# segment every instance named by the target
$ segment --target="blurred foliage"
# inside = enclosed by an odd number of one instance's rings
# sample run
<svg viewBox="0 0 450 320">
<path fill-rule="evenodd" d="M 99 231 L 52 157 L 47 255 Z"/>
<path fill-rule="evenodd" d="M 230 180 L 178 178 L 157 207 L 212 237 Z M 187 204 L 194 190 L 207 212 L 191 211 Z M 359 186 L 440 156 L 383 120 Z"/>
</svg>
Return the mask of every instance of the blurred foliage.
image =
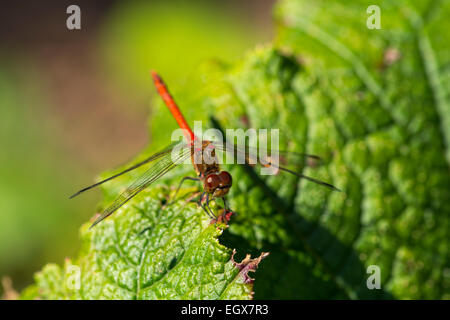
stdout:
<svg viewBox="0 0 450 320">
<path fill-rule="evenodd" d="M 205 59 L 219 58 L 229 62 L 234 61 L 242 56 L 242 52 L 259 42 L 269 40 L 268 34 L 271 29 L 257 28 L 241 11 L 229 4 L 212 1 L 200 1 L 190 2 L 174 0 L 169 3 L 162 1 L 151 1 L 119 2 L 103 24 L 101 35 L 102 56 L 105 60 L 105 72 L 110 74 L 111 81 L 118 90 L 131 97 L 148 97 L 148 93 L 152 90 L 149 70 L 153 69 L 164 75 L 165 80 L 171 82 L 173 87 L 184 86 L 188 75 Z M 134 108 L 138 106 L 128 106 Z"/>
<path fill-rule="evenodd" d="M 81 223 L 86 217 L 77 214 L 81 211 L 86 211 L 89 200 L 83 205 L 68 202 L 67 197 L 70 184 L 78 179 L 71 171 L 65 172 L 60 163 L 64 163 L 67 169 L 77 166 L 58 149 L 57 133 L 60 129 L 51 117 L 47 117 L 47 101 L 45 81 L 41 76 L 37 81 L 37 70 L 23 58 L 22 63 L 27 70 L 26 77 L 28 81 L 24 85 L 24 74 L 6 65 L 1 66 L 0 81 L 0 95 L 2 99 L 2 106 L 0 110 L 0 143 L 2 150 L 0 157 L 0 257 L 0 275 L 14 275 L 19 280 L 15 284 L 24 285 L 20 278 L 27 269 L 31 272 L 47 261 L 63 254 L 74 254 L 77 247 L 76 232 L 67 233 L 68 230 Z"/>
</svg>

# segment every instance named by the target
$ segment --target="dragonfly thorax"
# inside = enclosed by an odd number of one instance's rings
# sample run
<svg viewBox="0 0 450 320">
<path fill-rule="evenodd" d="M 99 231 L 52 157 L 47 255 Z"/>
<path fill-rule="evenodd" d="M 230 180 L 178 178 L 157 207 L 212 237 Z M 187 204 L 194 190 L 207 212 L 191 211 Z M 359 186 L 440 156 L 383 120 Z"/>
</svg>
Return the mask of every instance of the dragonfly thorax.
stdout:
<svg viewBox="0 0 450 320">
<path fill-rule="evenodd" d="M 210 174 L 215 173 L 219 173 L 220 169 L 219 162 L 215 152 L 215 148 L 213 144 L 209 141 L 202 141 L 201 146 L 195 145 L 191 147 L 191 160 L 195 170 L 198 176 L 203 179 Z"/>
</svg>

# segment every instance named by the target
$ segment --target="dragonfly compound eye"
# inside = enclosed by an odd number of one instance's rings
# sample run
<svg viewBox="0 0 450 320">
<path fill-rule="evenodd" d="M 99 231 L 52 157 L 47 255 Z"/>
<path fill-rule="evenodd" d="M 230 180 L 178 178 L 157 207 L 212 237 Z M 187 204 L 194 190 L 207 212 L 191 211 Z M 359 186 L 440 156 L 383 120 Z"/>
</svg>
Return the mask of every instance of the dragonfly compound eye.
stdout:
<svg viewBox="0 0 450 320">
<path fill-rule="evenodd" d="M 204 185 L 206 190 L 206 192 L 210 193 L 214 192 L 215 189 L 219 187 L 221 180 L 217 174 L 213 173 L 214 174 L 210 174 L 206 177 Z"/>
<path fill-rule="evenodd" d="M 232 183 L 232 179 L 231 175 L 227 172 L 225 171 L 223 171 L 219 173 L 218 176 L 220 179 L 220 187 L 231 187 Z"/>
</svg>

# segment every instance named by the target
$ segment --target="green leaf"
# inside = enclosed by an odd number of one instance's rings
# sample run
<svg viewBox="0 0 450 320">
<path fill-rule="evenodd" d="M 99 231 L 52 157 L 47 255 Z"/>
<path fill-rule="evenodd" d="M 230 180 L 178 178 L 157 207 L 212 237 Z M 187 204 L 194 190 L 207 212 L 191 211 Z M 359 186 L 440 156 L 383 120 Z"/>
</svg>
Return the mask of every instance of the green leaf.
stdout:
<svg viewBox="0 0 450 320">
<path fill-rule="evenodd" d="M 91 230 L 88 229 L 89 222 L 81 228 L 82 248 L 80 254 L 75 262 L 67 259 L 63 267 L 53 264 L 46 265 L 42 271 L 36 274 L 36 284 L 24 290 L 22 299 L 212 299 L 251 299 L 253 294 L 253 281 L 248 274 L 249 270 L 254 272 L 259 263 L 267 254 L 263 254 L 259 258 L 246 260 L 238 263 L 233 260 L 232 251 L 219 243 L 217 238 L 223 231 L 224 225 L 217 226 L 210 223 L 203 211 L 194 203 L 186 203 L 185 198 L 165 208 L 161 202 L 166 195 L 164 189 L 156 187 L 137 196 L 112 216 Z"/>
<path fill-rule="evenodd" d="M 448 299 L 450 254 L 449 249 L 450 192 L 449 151 L 450 114 L 448 88 L 449 34 L 438 30 L 448 30 L 450 2 L 380 2 L 383 30 L 368 30 L 365 25 L 367 1 L 281 1 L 276 10 L 279 32 L 275 49 L 270 47 L 257 49 L 246 57 L 242 64 L 218 75 L 216 81 L 208 79 L 200 87 L 210 92 L 205 93 L 204 110 L 212 109 L 223 128 L 247 127 L 280 129 L 280 148 L 317 154 L 325 158 L 321 165 L 307 166 L 293 161 L 291 167 L 310 175 L 332 183 L 344 191 L 337 193 L 285 174 L 274 177 L 263 177 L 233 167 L 234 185 L 230 197 L 232 206 L 237 212 L 231 227 L 221 239 L 225 245 L 257 252 L 262 249 L 272 252 L 270 257 L 258 271 L 258 278 L 255 283 L 255 298 L 404 298 Z M 381 290 L 367 289 L 367 267 L 377 264 L 381 271 Z"/>
</svg>

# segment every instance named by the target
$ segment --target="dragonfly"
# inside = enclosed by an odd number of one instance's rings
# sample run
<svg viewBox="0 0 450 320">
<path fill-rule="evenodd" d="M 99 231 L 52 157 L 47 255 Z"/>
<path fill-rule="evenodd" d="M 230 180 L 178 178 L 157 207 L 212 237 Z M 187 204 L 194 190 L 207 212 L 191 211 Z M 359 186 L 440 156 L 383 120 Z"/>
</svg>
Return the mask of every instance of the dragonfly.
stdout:
<svg viewBox="0 0 450 320">
<path fill-rule="evenodd" d="M 201 140 L 195 136 L 161 77 L 153 69 L 151 73 L 157 91 L 183 132 L 185 142 L 174 143 L 154 154 L 120 172 L 78 191 L 69 198 L 73 198 L 86 191 L 96 187 L 142 166 L 150 164 L 152 165 L 138 178 L 129 185 L 96 219 L 89 228 L 93 227 L 111 215 L 131 199 L 163 176 L 168 172 L 191 158 L 191 162 L 196 173 L 196 177 L 183 177 L 174 195 L 179 191 L 184 181 L 189 180 L 200 182 L 202 190 L 198 203 L 213 222 L 218 220 L 210 205 L 212 200 L 222 199 L 224 208 L 223 213 L 219 218 L 224 218 L 228 220 L 232 212 L 228 206 L 225 196 L 229 193 L 233 180 L 229 172 L 221 170 L 216 152 L 228 152 L 244 160 L 239 164 L 254 166 L 259 165 L 283 171 L 336 191 L 341 191 L 331 184 L 297 172 L 280 165 L 269 156 L 261 155 L 256 148 L 229 143 L 221 141 Z M 277 150 L 276 153 L 282 156 L 299 156 L 316 160 L 320 160 L 319 156 L 308 154 Z"/>
</svg>

